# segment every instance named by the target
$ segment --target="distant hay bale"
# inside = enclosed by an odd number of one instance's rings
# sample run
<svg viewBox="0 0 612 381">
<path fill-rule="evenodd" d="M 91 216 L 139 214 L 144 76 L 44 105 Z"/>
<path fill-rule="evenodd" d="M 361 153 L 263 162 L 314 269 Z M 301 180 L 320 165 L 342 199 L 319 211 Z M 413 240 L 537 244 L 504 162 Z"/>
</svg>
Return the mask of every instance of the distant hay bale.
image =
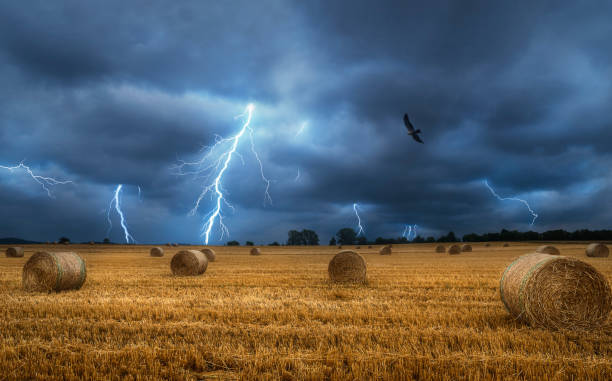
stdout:
<svg viewBox="0 0 612 381">
<path fill-rule="evenodd" d="M 490 247 L 491 245 L 491 244 L 487 242 L 484 246 L 486 247 Z"/>
<path fill-rule="evenodd" d="M 167 243 L 166 245 L 167 247 L 171 247 L 173 245 L 171 243 Z"/>
<path fill-rule="evenodd" d="M 599 243 L 592 243 L 587 246 L 586 251 L 586 255 L 590 257 L 608 257 L 609 255 L 609 249 L 606 245 Z"/>
<path fill-rule="evenodd" d="M 355 249 L 360 249 L 360 246 L 356 246 Z"/>
<path fill-rule="evenodd" d="M 5 253 L 6 257 L 10 257 L 14 258 L 19 257 L 23 257 L 24 255 L 24 251 L 22 247 L 10 247 L 8 248 L 7 248 Z"/>
<path fill-rule="evenodd" d="M 206 257 L 209 262 L 213 262 L 216 261 L 216 254 L 212 249 L 208 248 L 204 248 L 200 251 L 205 254 Z"/>
<path fill-rule="evenodd" d="M 86 265 L 83 259 L 77 254 L 73 252 L 46 252 L 42 251 L 34 254 L 26 263 L 23 268 L 22 279 L 22 283 L 25 290 L 30 291 L 49 292 L 75 289 L 76 290 L 80 289 L 86 280 Z"/>
<path fill-rule="evenodd" d="M 447 250 L 446 249 L 444 245 L 437 245 L 435 249 L 435 252 L 438 253 L 443 253 Z"/>
<path fill-rule="evenodd" d="M 94 241 L 90 241 L 89 244 L 90 245 L 95 245 L 95 242 Z"/>
<path fill-rule="evenodd" d="M 386 245 L 388 246 L 384 246 L 379 250 L 379 254 L 382 255 L 391 255 L 392 253 L 392 249 L 391 245 Z"/>
<path fill-rule="evenodd" d="M 159 247 L 152 247 L 150 251 L 150 256 L 153 257 L 162 257 L 164 256 L 164 252 L 163 248 Z"/>
<path fill-rule="evenodd" d="M 63 244 L 66 245 L 70 245 L 70 242 L 68 241 L 64 241 Z"/>
<path fill-rule="evenodd" d="M 530 253 L 522 256 L 513 261 L 505 270 L 500 281 L 500 291 L 501 299 L 507 310 L 514 318 L 525 322 L 534 327 L 553 329 L 589 329 L 598 327 L 605 323 L 612 309 L 612 292 L 606 278 L 592 266 L 575 258 L 539 253 Z"/>
<path fill-rule="evenodd" d="M 504 242 L 503 247 L 509 247 L 510 246 L 509 243 L 505 243 Z"/>
<path fill-rule="evenodd" d="M 472 250 L 472 246 L 468 244 L 463 244 L 461 247 L 461 251 L 464 252 L 471 252 Z"/>
<path fill-rule="evenodd" d="M 336 248 L 341 249 L 342 249 L 342 246 L 340 245 Z"/>
<path fill-rule="evenodd" d="M 254 255 L 256 256 L 261 255 L 261 252 L 259 248 L 255 248 L 255 247 L 250 250 L 250 255 Z"/>
<path fill-rule="evenodd" d="M 369 244 L 368 249 L 372 249 L 372 246 L 370 245 Z"/>
<path fill-rule="evenodd" d="M 336 282 L 365 282 L 366 278 L 366 263 L 364 258 L 359 254 L 353 251 L 348 250 L 340 252 L 333 257 L 328 266 L 328 271 L 331 281 Z"/>
<path fill-rule="evenodd" d="M 543 245 L 539 247 L 538 247 L 535 252 L 540 253 L 548 254 L 553 255 L 560 255 L 560 251 L 555 247 L 551 245 Z"/>
<path fill-rule="evenodd" d="M 461 253 L 461 248 L 459 245 L 455 244 L 452 245 L 447 248 L 447 253 L 450 255 L 456 255 Z"/>
<path fill-rule="evenodd" d="M 208 265 L 208 261 L 205 254 L 200 251 L 194 250 L 182 250 L 174 255 L 171 261 L 171 269 L 173 274 L 179 276 L 194 276 L 203 274 L 206 270 Z"/>
</svg>

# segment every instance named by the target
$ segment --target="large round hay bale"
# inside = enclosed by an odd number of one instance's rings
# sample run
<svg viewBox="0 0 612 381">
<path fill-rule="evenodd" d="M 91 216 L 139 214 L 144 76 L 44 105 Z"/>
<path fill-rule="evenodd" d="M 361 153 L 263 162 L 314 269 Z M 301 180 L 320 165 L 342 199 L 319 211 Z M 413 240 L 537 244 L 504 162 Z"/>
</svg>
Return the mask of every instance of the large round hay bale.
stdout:
<svg viewBox="0 0 612 381">
<path fill-rule="evenodd" d="M 609 255 L 609 250 L 607 246 L 603 244 L 599 243 L 592 243 L 587 246 L 586 251 L 586 255 L 590 257 L 608 257 Z"/>
<path fill-rule="evenodd" d="M 24 251 L 22 247 L 10 247 L 8 248 L 7 248 L 5 253 L 6 255 L 6 257 L 23 257 L 24 255 Z"/>
<path fill-rule="evenodd" d="M 450 255 L 456 255 L 461 253 L 461 248 L 459 245 L 455 244 L 452 245 L 447 248 L 447 253 Z"/>
<path fill-rule="evenodd" d="M 540 253 L 548 254 L 553 255 L 560 255 L 560 251 L 555 247 L 551 245 L 543 245 L 539 247 L 538 247 L 535 252 Z"/>
<path fill-rule="evenodd" d="M 588 329 L 597 327 L 605 323 L 612 308 L 612 293 L 606 278 L 591 265 L 574 258 L 538 253 L 531 253 L 519 257 L 506 268 L 500 280 L 500 292 L 502 301 L 509 313 L 516 319 L 522 320 L 532 326 L 553 329 Z"/>
<path fill-rule="evenodd" d="M 200 251 L 194 250 L 183 250 L 176 253 L 171 260 L 171 270 L 174 275 L 183 276 L 191 276 L 203 274 L 206 270 L 208 265 L 208 261 L 205 254 Z"/>
<path fill-rule="evenodd" d="M 366 279 L 366 263 L 364 258 L 354 251 L 346 250 L 335 255 L 329 263 L 328 268 L 329 278 L 334 282 L 364 282 Z"/>
<path fill-rule="evenodd" d="M 208 248 L 204 248 L 200 251 L 205 254 L 206 257 L 209 262 L 214 262 L 216 259 L 216 254 L 212 249 Z"/>
<path fill-rule="evenodd" d="M 261 255 L 261 252 L 259 248 L 255 248 L 255 247 L 250 250 L 250 255 L 256 255 L 254 256 Z"/>
<path fill-rule="evenodd" d="M 442 253 L 446 252 L 446 249 L 444 245 L 437 245 L 435 249 L 435 252 L 438 253 Z"/>
<path fill-rule="evenodd" d="M 164 256 L 164 252 L 163 248 L 159 247 L 152 247 L 150 251 L 150 256 L 155 257 L 162 257 Z"/>
<path fill-rule="evenodd" d="M 22 283 L 25 290 L 30 291 L 58 291 L 74 289 L 80 289 L 86 280 L 86 266 L 84 260 L 77 254 L 73 252 L 47 252 L 41 251 L 34 254 L 26 263 L 23 268 L 22 279 Z"/>
<path fill-rule="evenodd" d="M 505 243 L 504 242 L 503 247 L 509 247 L 510 246 L 509 243 Z"/>
<path fill-rule="evenodd" d="M 461 251 L 464 252 L 471 252 L 472 250 L 472 246 L 468 244 L 463 244 L 461 247 Z"/>
<path fill-rule="evenodd" d="M 392 253 L 392 249 L 391 245 L 386 245 L 388 246 L 384 246 L 379 250 L 379 254 L 382 255 L 391 255 Z"/>
</svg>

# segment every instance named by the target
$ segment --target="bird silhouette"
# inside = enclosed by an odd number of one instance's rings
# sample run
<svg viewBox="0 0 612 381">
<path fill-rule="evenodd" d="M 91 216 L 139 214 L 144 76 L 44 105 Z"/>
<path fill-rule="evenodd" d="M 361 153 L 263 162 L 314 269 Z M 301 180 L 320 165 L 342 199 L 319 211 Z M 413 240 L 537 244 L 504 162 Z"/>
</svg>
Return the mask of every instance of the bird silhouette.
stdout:
<svg viewBox="0 0 612 381">
<path fill-rule="evenodd" d="M 403 120 L 406 127 L 408 131 L 408 134 L 411 135 L 414 140 L 420 143 L 424 144 L 424 142 L 423 142 L 418 134 L 421 133 L 421 129 L 415 130 L 415 129 L 413 125 L 411 123 L 407 114 L 404 114 Z"/>
</svg>

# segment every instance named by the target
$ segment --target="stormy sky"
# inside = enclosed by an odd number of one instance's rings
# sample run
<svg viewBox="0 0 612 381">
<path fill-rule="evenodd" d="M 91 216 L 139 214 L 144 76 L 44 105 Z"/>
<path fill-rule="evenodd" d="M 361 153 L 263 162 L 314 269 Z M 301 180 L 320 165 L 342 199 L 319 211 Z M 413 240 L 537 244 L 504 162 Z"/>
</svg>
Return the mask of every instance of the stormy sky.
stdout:
<svg viewBox="0 0 612 381">
<path fill-rule="evenodd" d="M 47 241 L 66 235 L 74 241 L 103 240 L 108 227 L 106 212 L 117 184 L 125 184 L 120 198 L 130 231 L 138 242 L 201 242 L 201 223 L 216 201 L 205 196 L 195 217 L 187 215 L 209 180 L 203 175 L 180 175 L 176 165 L 200 160 L 218 136 L 230 137 L 240 131 L 245 118 L 236 118 L 250 102 L 255 105 L 251 122 L 253 141 L 270 184 L 272 204 L 264 202 L 265 187 L 247 134 L 241 139 L 221 183 L 233 210 L 224 204 L 222 211 L 231 236 L 221 238 L 218 222 L 212 227 L 211 245 L 233 239 L 261 244 L 286 240 L 288 229 L 314 229 L 325 244 L 340 227 L 357 227 L 352 203 L 358 202 L 367 238 L 400 236 L 406 224 L 418 224 L 418 234 L 438 236 L 451 230 L 458 234 L 509 229 L 545 231 L 549 229 L 610 228 L 612 217 L 612 115 L 611 2 L 485 1 L 384 2 L 362 1 L 36 1 L 30 2 L 0 1 L 0 165 L 12 166 L 24 161 L 36 174 L 74 182 L 51 187 L 52 198 L 24 171 L 0 170 L 0 236 Z M 539 216 L 531 228 L 531 215 L 521 202 L 497 200 L 483 184 L 485 178 L 501 197 L 518 197 L 526 200 Z M 423 145 L 413 142 L 402 125 L 404 111 L 422 132 Z M 116 214 L 112 213 L 111 241 L 123 242 L 123 233 Z"/>
</svg>

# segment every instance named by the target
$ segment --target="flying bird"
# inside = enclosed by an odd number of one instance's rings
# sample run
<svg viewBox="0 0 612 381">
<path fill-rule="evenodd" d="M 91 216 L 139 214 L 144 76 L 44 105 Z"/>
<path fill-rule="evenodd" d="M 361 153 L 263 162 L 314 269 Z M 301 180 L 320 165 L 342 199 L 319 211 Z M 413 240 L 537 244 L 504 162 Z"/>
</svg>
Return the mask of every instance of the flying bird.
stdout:
<svg viewBox="0 0 612 381">
<path fill-rule="evenodd" d="M 404 114 L 403 120 L 406 127 L 408 131 L 408 134 L 411 135 L 414 140 L 420 143 L 424 143 L 418 134 L 422 132 L 419 128 L 417 131 L 409 120 L 408 114 Z"/>
</svg>

